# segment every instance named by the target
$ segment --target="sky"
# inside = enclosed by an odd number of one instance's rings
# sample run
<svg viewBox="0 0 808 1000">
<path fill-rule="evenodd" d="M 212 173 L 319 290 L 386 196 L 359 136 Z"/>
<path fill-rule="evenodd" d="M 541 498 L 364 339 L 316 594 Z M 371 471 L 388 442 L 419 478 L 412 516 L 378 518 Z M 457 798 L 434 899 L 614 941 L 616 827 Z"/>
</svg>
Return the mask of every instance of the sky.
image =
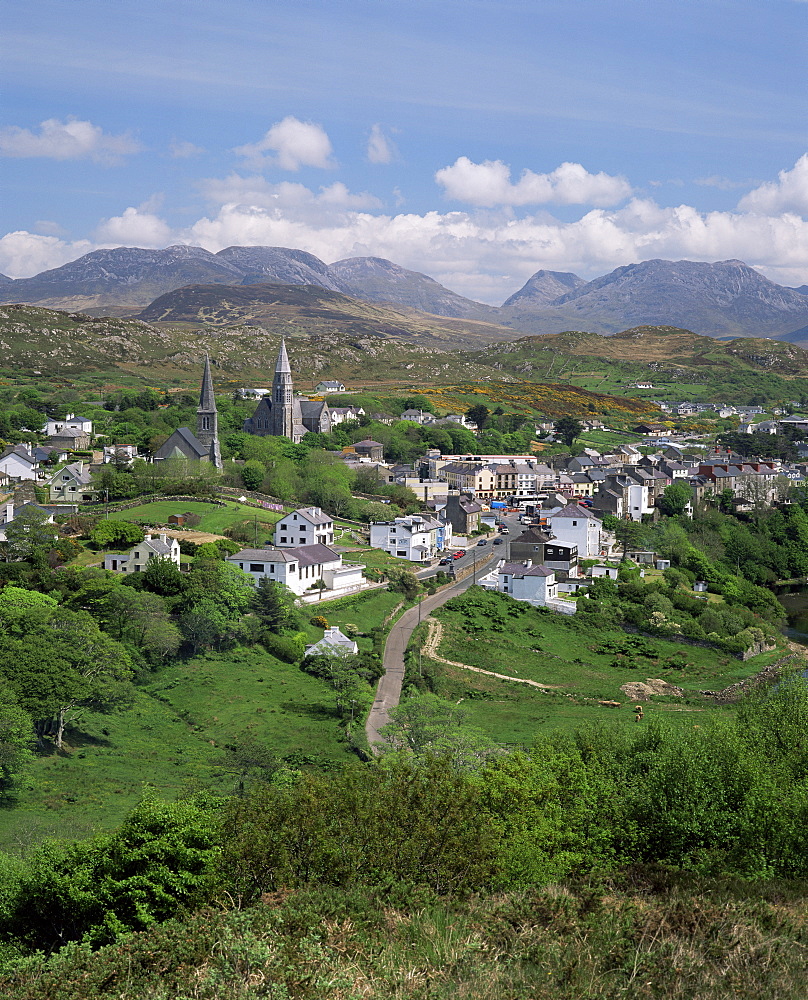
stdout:
<svg viewBox="0 0 808 1000">
<path fill-rule="evenodd" d="M 328 263 L 349 257 L 376 256 L 429 275 L 461 295 L 498 305 L 539 269 L 571 271 L 588 280 L 624 265 L 647 259 L 743 260 L 777 283 L 808 285 L 808 1 L 798 0 L 266 0 L 43 0 L 2 0 L 0 15 L 0 274 L 24 278 L 103 247 L 193 245 L 215 252 L 232 245 L 282 246 L 309 251 Z"/>
</svg>

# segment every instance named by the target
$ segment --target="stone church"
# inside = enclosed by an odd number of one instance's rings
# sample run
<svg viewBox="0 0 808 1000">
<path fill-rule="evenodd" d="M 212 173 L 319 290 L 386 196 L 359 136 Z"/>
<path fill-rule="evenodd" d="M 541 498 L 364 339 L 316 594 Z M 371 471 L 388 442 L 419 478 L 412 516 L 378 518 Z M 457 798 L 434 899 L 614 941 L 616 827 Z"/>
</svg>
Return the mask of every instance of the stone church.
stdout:
<svg viewBox="0 0 808 1000">
<path fill-rule="evenodd" d="M 178 428 L 154 454 L 154 462 L 171 458 L 182 458 L 194 461 L 210 462 L 217 470 L 223 466 L 218 435 L 218 416 L 213 389 L 209 358 L 206 354 L 197 418 L 196 435 L 187 427 Z"/>
<path fill-rule="evenodd" d="M 243 431 L 260 436 L 283 436 L 297 443 L 301 441 L 306 432 L 329 433 L 332 426 L 331 415 L 326 401 L 315 401 L 295 396 L 289 362 L 284 339 L 282 339 L 275 368 L 271 394 L 260 401 L 251 417 L 244 422 Z"/>
</svg>

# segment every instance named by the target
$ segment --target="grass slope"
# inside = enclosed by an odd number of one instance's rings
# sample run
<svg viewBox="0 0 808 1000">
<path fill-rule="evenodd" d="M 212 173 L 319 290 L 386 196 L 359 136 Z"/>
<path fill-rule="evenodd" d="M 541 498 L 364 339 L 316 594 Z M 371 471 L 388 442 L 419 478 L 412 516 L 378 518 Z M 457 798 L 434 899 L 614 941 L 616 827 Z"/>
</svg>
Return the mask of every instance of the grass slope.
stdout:
<svg viewBox="0 0 808 1000">
<path fill-rule="evenodd" d="M 323 681 L 273 657 L 259 647 L 207 654 L 169 664 L 144 680 L 130 709 L 110 714 L 87 713 L 68 731 L 66 752 L 37 756 L 15 801 L 0 808 L 0 850 L 23 851 L 46 836 L 79 837 L 116 826 L 141 797 L 144 785 L 153 786 L 168 798 L 201 787 L 232 793 L 235 778 L 228 768 L 226 745 L 246 735 L 267 745 L 296 765 L 328 766 L 345 759 L 346 750 L 331 688 Z M 330 624 L 358 623 L 363 632 L 380 625 L 402 597 L 382 589 L 306 608 L 302 615 L 311 642 L 322 637 L 322 629 L 308 625 L 308 616 L 325 613 Z M 370 650 L 372 640 L 361 638 L 360 645 Z"/>
<path fill-rule="evenodd" d="M 434 615 L 443 625 L 444 635 L 438 653 L 446 659 L 506 675 L 533 680 L 554 687 L 546 693 L 526 685 L 514 684 L 430 660 L 424 660 L 435 681 L 436 693 L 452 702 L 462 700 L 471 722 L 498 742 L 530 745 L 538 728 L 560 729 L 598 722 L 634 725 L 633 703 L 620 689 L 622 683 L 660 679 L 685 690 L 684 698 L 655 696 L 646 707 L 646 718 L 659 715 L 674 726 L 697 726 L 708 713 L 724 711 L 699 694 L 699 690 L 719 690 L 758 671 L 783 655 L 782 650 L 758 656 L 744 662 L 710 648 L 647 637 L 632 636 L 621 629 L 593 629 L 584 617 L 567 617 L 540 611 L 504 595 L 475 588 L 443 605 Z M 618 662 L 617 651 L 600 651 L 607 642 L 625 650 L 631 666 Z M 620 701 L 619 709 L 601 706 L 600 701 Z M 632 644 L 635 639 L 641 640 L 642 654 Z"/>
</svg>

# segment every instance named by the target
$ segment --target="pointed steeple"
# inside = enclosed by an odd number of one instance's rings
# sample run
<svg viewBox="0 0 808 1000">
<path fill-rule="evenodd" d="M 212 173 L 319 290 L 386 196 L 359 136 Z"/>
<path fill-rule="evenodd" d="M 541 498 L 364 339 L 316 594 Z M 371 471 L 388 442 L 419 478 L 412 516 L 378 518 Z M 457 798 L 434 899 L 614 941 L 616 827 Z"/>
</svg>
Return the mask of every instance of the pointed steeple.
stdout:
<svg viewBox="0 0 808 1000">
<path fill-rule="evenodd" d="M 206 351 L 204 369 L 201 388 L 198 413 L 207 412 L 205 413 L 216 412 L 216 407 L 210 365 L 209 356 Z"/>
<path fill-rule="evenodd" d="M 291 374 L 291 371 L 285 344 L 285 339 L 281 337 L 281 341 L 279 351 L 275 368 L 275 372 L 281 374 Z"/>
<path fill-rule="evenodd" d="M 197 439 L 209 452 L 209 459 L 216 468 L 222 467 L 218 436 L 218 419 L 208 353 L 206 353 L 199 403 L 197 410 Z"/>
</svg>

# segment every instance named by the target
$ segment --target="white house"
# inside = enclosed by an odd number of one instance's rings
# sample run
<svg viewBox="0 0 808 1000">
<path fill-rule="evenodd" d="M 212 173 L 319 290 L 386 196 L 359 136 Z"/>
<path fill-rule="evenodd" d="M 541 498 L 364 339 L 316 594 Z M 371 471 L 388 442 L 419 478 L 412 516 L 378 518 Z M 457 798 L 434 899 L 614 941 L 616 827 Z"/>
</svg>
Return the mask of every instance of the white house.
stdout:
<svg viewBox="0 0 808 1000">
<path fill-rule="evenodd" d="M 162 534 L 147 534 L 144 541 L 135 545 L 128 553 L 106 553 L 104 559 L 104 569 L 121 573 L 129 573 L 142 572 L 146 570 L 150 562 L 156 559 L 169 559 L 178 569 L 180 565 L 180 544 L 176 538 Z"/>
<path fill-rule="evenodd" d="M 344 384 L 337 380 L 326 380 L 318 383 L 314 390 L 317 394 L 332 393 L 341 393 L 346 391 L 346 388 Z"/>
<path fill-rule="evenodd" d="M 579 558 L 592 558 L 600 555 L 602 548 L 602 527 L 601 518 L 590 509 L 578 503 L 570 503 L 557 512 L 547 517 L 547 523 L 556 539 L 564 543 L 577 546 Z"/>
<path fill-rule="evenodd" d="M 263 576 L 286 586 L 297 596 L 302 596 L 321 580 L 329 591 L 344 591 L 357 589 L 365 583 L 361 565 L 342 565 L 342 555 L 320 543 L 301 546 L 246 548 L 228 557 L 228 561 L 249 575 L 256 584 Z"/>
<path fill-rule="evenodd" d="M 304 657 L 315 655 L 355 655 L 358 651 L 358 644 L 343 633 L 337 626 L 326 628 L 322 639 L 306 648 Z"/>
<path fill-rule="evenodd" d="M 436 557 L 441 550 L 451 545 L 452 535 L 452 525 L 420 514 L 397 518 L 393 521 L 372 523 L 370 529 L 370 547 L 383 549 L 391 555 L 414 562 L 426 562 Z"/>
<path fill-rule="evenodd" d="M 273 537 L 274 545 L 278 547 L 296 547 L 316 544 L 327 546 L 334 543 L 334 521 L 318 507 L 309 507 L 298 509 L 286 515 L 276 523 Z"/>
<path fill-rule="evenodd" d="M 66 431 L 78 431 L 84 434 L 92 435 L 93 425 L 90 419 L 72 414 L 68 414 L 64 419 L 49 419 L 46 423 L 42 433 L 49 437 L 54 436 L 58 437 Z"/>
<path fill-rule="evenodd" d="M 33 451 L 28 445 L 20 444 L 7 446 L 0 455 L 0 472 L 9 479 L 16 481 L 34 479 L 39 466 L 39 462 Z"/>
<path fill-rule="evenodd" d="M 360 417 L 365 415 L 365 410 L 359 406 L 348 406 L 346 407 L 329 407 L 332 427 L 336 426 L 344 422 L 354 420 L 359 420 Z"/>
</svg>

